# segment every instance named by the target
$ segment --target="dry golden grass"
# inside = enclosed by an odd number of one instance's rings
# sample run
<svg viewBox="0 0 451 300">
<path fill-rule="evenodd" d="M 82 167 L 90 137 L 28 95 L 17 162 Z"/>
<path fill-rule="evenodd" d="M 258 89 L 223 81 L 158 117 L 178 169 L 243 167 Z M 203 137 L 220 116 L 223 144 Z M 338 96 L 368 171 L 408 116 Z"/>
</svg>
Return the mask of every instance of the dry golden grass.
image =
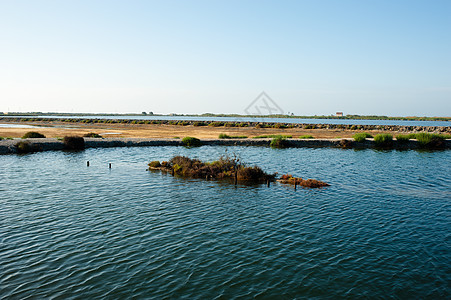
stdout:
<svg viewBox="0 0 451 300">
<path fill-rule="evenodd" d="M 310 135 L 314 138 L 350 138 L 359 131 L 346 130 L 342 129 L 329 130 L 325 129 L 305 129 L 295 128 L 279 129 L 275 128 L 235 127 L 187 126 L 148 124 L 86 124 L 82 123 L 44 122 L 26 122 L 25 125 L 37 125 L 43 127 L 37 128 L 0 128 L 0 136 L 17 138 L 22 136 L 27 132 L 31 130 L 39 132 L 50 138 L 61 137 L 69 135 L 77 135 L 82 136 L 93 131 L 105 137 L 149 138 L 167 138 L 192 136 L 202 139 L 217 139 L 220 134 L 227 134 L 231 136 L 247 136 L 251 138 L 255 136 L 266 135 L 290 135 L 296 138 L 305 135 Z M 376 131 L 371 131 L 372 136 L 379 133 L 390 133 L 395 134 L 398 132 Z"/>
</svg>

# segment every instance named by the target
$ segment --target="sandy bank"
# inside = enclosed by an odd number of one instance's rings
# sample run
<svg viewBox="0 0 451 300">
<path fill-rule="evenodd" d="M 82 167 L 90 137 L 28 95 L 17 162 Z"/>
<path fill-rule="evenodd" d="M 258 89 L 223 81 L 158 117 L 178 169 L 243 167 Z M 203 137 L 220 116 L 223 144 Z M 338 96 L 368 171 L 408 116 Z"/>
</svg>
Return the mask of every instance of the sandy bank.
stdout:
<svg viewBox="0 0 451 300">
<path fill-rule="evenodd" d="M 195 122 L 182 122 L 186 125 L 173 125 L 171 120 L 161 124 L 144 124 L 132 123 L 136 121 L 126 120 L 131 122 L 129 123 L 98 123 L 64 122 L 56 119 L 43 121 L 22 121 L 19 119 L 0 118 L 0 123 L 17 124 L 37 126 L 40 128 L 8 128 L 0 127 L 0 136 L 16 138 L 21 137 L 27 132 L 33 130 L 52 138 L 74 135 L 82 136 L 87 133 L 92 132 L 98 133 L 104 137 L 137 138 L 143 138 L 164 139 L 168 138 L 192 136 L 202 139 L 217 139 L 220 133 L 227 134 L 231 136 L 242 136 L 253 137 L 263 135 L 289 135 L 295 138 L 305 135 L 310 135 L 317 139 L 350 138 L 356 133 L 366 131 L 374 135 L 381 133 L 389 133 L 395 136 L 402 133 L 418 132 L 451 133 L 451 127 L 396 126 L 350 125 L 312 124 L 281 124 L 287 128 L 258 128 L 262 126 L 274 126 L 278 124 L 270 123 L 245 123 L 246 127 L 231 127 L 235 123 L 228 123 L 218 127 L 212 126 L 195 126 Z M 203 123 L 211 125 L 211 123 L 205 122 Z"/>
</svg>

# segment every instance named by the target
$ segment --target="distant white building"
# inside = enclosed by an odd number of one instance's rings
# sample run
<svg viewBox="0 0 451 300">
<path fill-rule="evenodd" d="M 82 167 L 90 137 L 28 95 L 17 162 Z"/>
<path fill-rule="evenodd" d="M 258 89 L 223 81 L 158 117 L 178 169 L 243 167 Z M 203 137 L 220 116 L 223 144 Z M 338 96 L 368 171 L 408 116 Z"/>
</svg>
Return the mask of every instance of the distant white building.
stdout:
<svg viewBox="0 0 451 300">
<path fill-rule="evenodd" d="M 336 112 L 336 116 L 339 117 L 343 117 L 343 112 Z"/>
</svg>

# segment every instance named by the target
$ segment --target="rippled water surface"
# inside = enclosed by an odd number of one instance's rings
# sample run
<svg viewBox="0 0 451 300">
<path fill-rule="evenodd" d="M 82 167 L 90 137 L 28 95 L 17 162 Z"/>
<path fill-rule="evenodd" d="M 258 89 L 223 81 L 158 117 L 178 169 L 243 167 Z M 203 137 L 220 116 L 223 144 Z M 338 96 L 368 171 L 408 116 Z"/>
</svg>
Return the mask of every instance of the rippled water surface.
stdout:
<svg viewBox="0 0 451 300">
<path fill-rule="evenodd" d="M 331 183 L 330 187 L 318 190 L 294 188 L 279 184 L 248 186 L 201 180 L 186 180 L 146 171 L 146 163 L 150 160 L 165 160 L 178 153 L 211 161 L 224 153 L 226 147 L 205 147 L 189 149 L 178 147 L 90 149 L 79 153 L 55 152 L 0 156 L 0 299 L 81 298 L 235 298 L 297 298 L 310 297 L 329 298 L 342 297 L 449 298 L 451 294 L 450 202 L 451 198 L 451 151 L 434 152 L 319 149 L 288 149 L 280 150 L 252 147 L 230 147 L 227 151 L 239 154 L 244 161 L 259 165 L 269 172 L 291 173 L 307 178 L 315 178 Z"/>
</svg>

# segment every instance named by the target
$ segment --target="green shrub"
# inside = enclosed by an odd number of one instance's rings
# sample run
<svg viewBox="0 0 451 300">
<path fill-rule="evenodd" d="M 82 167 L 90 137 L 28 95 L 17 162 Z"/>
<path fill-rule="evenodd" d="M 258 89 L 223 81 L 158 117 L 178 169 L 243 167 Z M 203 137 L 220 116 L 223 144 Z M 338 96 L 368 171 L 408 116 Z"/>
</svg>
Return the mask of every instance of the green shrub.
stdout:
<svg viewBox="0 0 451 300">
<path fill-rule="evenodd" d="M 37 132 L 27 132 L 27 134 L 26 132 L 22 138 L 24 139 L 31 138 L 46 138 L 45 135 L 42 134 Z"/>
<path fill-rule="evenodd" d="M 205 126 L 208 125 L 204 122 L 195 122 L 194 121 L 193 126 Z"/>
<path fill-rule="evenodd" d="M 313 139 L 313 136 L 311 135 L 303 135 L 298 137 L 300 138 L 298 139 Z"/>
<path fill-rule="evenodd" d="M 85 134 L 84 137 L 97 138 L 102 138 L 102 136 L 96 133 L 92 132 Z"/>
<path fill-rule="evenodd" d="M 19 142 L 15 145 L 18 153 L 28 153 L 32 151 L 31 145 L 27 142 L 21 142 L 23 141 Z"/>
<path fill-rule="evenodd" d="M 281 149 L 289 147 L 289 142 L 284 138 L 280 137 L 276 137 L 271 141 L 270 146 L 272 148 L 276 148 Z"/>
<path fill-rule="evenodd" d="M 173 137 L 173 139 L 180 139 L 180 137 Z"/>
<path fill-rule="evenodd" d="M 417 133 L 415 136 L 421 148 L 439 148 L 443 147 L 443 136 L 438 134 L 421 133 Z"/>
<path fill-rule="evenodd" d="M 198 138 L 192 137 L 184 137 L 182 140 L 182 142 L 185 146 L 190 147 L 194 147 L 201 146 L 201 142 Z"/>
<path fill-rule="evenodd" d="M 85 142 L 83 137 L 73 136 L 66 136 L 63 138 L 64 148 L 67 150 L 83 150 L 85 147 Z"/>
<path fill-rule="evenodd" d="M 393 138 L 391 134 L 377 134 L 374 138 L 374 140 L 376 144 L 376 146 L 381 147 L 388 147 L 392 146 L 392 144 Z"/>
<path fill-rule="evenodd" d="M 357 142 L 362 142 L 366 140 L 366 138 L 372 138 L 373 136 L 368 133 L 364 132 L 360 133 L 357 133 L 353 135 L 354 140 Z"/>
<path fill-rule="evenodd" d="M 1 137 L 0 136 L 0 140 L 3 140 L 5 138 Z"/>
</svg>

